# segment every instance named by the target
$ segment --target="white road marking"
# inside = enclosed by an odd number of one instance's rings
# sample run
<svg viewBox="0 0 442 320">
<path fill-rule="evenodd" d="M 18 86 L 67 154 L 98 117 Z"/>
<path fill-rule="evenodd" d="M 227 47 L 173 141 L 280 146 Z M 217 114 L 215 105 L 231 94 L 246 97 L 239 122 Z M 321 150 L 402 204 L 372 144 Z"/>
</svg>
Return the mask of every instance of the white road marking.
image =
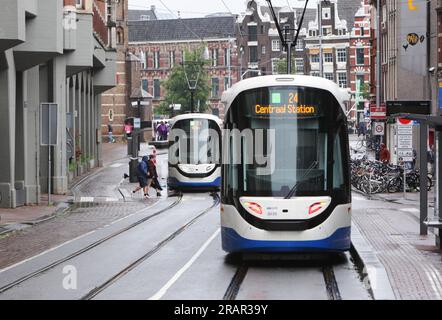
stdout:
<svg viewBox="0 0 442 320">
<path fill-rule="evenodd" d="M 123 166 L 123 164 L 121 163 L 116 163 L 111 165 L 108 167 L 117 168 Z"/>
<path fill-rule="evenodd" d="M 116 198 L 106 198 L 106 202 L 117 202 L 120 201 Z"/>
<path fill-rule="evenodd" d="M 198 258 L 210 244 L 218 235 L 220 232 L 220 228 L 218 228 L 216 232 L 210 237 L 194 255 L 165 285 L 155 294 L 148 299 L 149 300 L 158 300 L 162 298 L 167 292 L 170 287 L 184 274 Z"/>
<path fill-rule="evenodd" d="M 363 197 L 358 196 L 353 196 L 351 197 L 355 200 L 360 200 L 358 201 L 365 200 Z"/>
<path fill-rule="evenodd" d="M 80 200 L 80 202 L 94 202 L 94 197 L 81 197 Z"/>
</svg>

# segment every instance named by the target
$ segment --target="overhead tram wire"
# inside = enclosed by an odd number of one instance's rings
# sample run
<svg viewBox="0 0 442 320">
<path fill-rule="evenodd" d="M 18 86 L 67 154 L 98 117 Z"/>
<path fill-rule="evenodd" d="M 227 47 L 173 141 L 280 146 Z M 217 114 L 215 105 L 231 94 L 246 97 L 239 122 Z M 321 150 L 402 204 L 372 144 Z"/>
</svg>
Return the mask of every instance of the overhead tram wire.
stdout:
<svg viewBox="0 0 442 320">
<path fill-rule="evenodd" d="M 283 45 L 287 50 L 287 73 L 290 74 L 291 72 L 291 48 L 296 45 L 302 25 L 308 4 L 309 0 L 306 0 L 306 1 L 303 12 L 300 22 L 296 31 L 296 35 L 294 41 L 287 41 L 287 40 L 283 35 L 279 22 L 272 4 L 271 0 L 266 0 L 268 4 L 278 32 L 281 42 Z"/>
</svg>

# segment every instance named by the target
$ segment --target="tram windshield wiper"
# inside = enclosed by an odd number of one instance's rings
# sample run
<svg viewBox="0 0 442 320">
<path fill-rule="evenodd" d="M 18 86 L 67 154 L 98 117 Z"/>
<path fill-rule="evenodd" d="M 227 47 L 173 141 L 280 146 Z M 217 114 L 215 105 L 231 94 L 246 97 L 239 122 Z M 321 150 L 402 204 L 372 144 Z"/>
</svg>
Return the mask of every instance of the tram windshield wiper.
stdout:
<svg viewBox="0 0 442 320">
<path fill-rule="evenodd" d="M 313 161 L 309 167 L 304 173 L 303 175 L 293 187 L 285 197 L 284 199 L 288 199 L 292 198 L 301 183 L 309 176 L 312 171 L 319 163 L 319 161 L 315 160 L 317 161 Z"/>
</svg>

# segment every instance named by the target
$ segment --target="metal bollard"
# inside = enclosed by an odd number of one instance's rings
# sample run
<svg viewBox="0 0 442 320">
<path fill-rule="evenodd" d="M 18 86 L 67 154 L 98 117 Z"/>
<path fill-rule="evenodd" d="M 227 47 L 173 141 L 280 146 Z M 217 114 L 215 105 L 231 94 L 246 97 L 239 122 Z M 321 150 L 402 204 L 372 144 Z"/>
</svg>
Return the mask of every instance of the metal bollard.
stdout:
<svg viewBox="0 0 442 320">
<path fill-rule="evenodd" d="M 137 176 L 138 164 L 138 158 L 132 158 L 131 156 L 129 164 L 129 179 L 130 183 L 134 183 L 138 182 Z"/>
</svg>

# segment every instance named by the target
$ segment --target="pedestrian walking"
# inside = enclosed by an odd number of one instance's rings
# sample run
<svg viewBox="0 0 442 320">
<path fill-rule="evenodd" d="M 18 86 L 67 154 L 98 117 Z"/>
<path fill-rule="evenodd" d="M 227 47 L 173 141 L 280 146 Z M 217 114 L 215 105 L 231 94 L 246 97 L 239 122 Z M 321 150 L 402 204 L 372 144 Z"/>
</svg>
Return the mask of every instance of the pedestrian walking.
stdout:
<svg viewBox="0 0 442 320">
<path fill-rule="evenodd" d="M 412 170 L 414 170 L 416 165 L 417 157 L 417 153 L 415 149 L 413 149 L 412 152 Z"/>
<path fill-rule="evenodd" d="M 151 179 L 150 184 L 149 186 L 155 189 L 157 194 L 157 198 L 161 196 L 161 192 L 159 192 L 163 190 L 158 180 L 158 175 L 156 165 L 156 156 L 152 153 L 149 157 L 148 167 L 149 169 L 149 174 Z"/>
<path fill-rule="evenodd" d="M 380 152 L 380 161 L 384 163 L 389 163 L 390 161 L 390 153 L 385 144 L 383 143 L 381 143 Z"/>
<path fill-rule="evenodd" d="M 109 122 L 108 125 L 108 131 L 109 143 L 114 143 L 115 141 L 114 137 L 113 136 L 113 131 L 112 122 Z"/>
<path fill-rule="evenodd" d="M 133 193 L 134 194 L 142 189 L 143 189 L 144 195 L 145 197 L 149 197 L 148 193 L 148 189 L 151 182 L 150 172 L 149 171 L 149 159 L 147 156 L 143 156 L 141 163 L 140 161 L 137 168 L 137 177 L 139 184 L 139 185 L 136 189 L 132 191 Z"/>
<path fill-rule="evenodd" d="M 363 137 L 364 137 L 366 133 L 366 126 L 364 121 L 362 121 L 359 123 L 358 132 L 358 138 L 362 133 Z"/>
<path fill-rule="evenodd" d="M 161 121 L 157 129 L 157 131 L 159 135 L 159 140 L 163 141 L 167 140 L 167 135 L 168 131 L 167 127 L 163 121 Z"/>
</svg>

